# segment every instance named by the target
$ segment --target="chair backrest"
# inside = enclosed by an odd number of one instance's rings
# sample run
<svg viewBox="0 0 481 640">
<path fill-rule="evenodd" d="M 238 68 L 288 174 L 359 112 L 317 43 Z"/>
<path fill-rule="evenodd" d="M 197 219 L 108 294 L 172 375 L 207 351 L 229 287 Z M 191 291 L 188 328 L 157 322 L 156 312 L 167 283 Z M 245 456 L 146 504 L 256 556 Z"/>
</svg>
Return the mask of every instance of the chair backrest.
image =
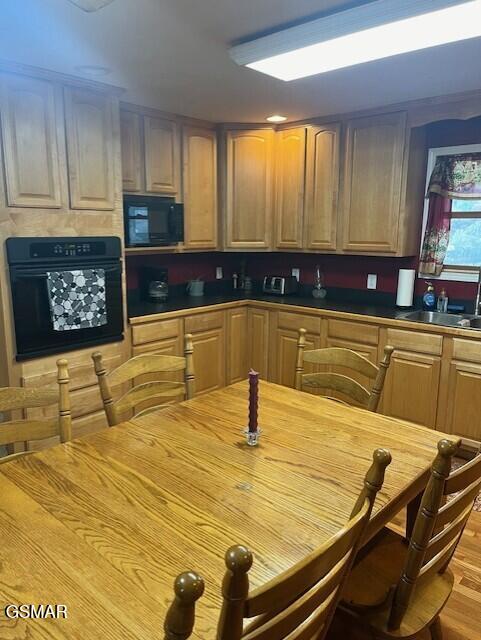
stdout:
<svg viewBox="0 0 481 640">
<path fill-rule="evenodd" d="M 386 468 L 392 459 L 390 453 L 382 448 L 374 452 L 372 465 L 365 477 L 363 489 L 353 509 L 349 522 L 329 540 L 301 561 L 266 584 L 249 592 L 248 572 L 253 562 L 252 553 L 245 547 L 240 545 L 229 548 L 224 559 L 227 569 L 222 585 L 223 603 L 218 627 L 217 640 L 281 640 L 287 637 L 291 640 L 320 640 L 325 637 L 357 550 L 362 535 L 371 513 L 376 495 L 382 486 Z M 244 627 L 244 619 L 255 618 L 252 623 Z"/>
<path fill-rule="evenodd" d="M 385 346 L 383 359 L 377 367 L 366 358 L 349 349 L 334 347 L 305 351 L 306 339 L 306 330 L 301 328 L 298 335 L 295 380 L 295 388 L 299 390 L 313 389 L 324 390 L 326 395 L 333 391 L 340 393 L 343 397 L 347 397 L 356 404 L 375 412 L 377 409 L 394 348 L 390 346 Z M 330 367 L 341 367 L 355 372 L 372 380 L 371 390 L 366 389 L 361 383 L 343 374 L 331 371 L 308 373 L 304 373 L 304 363 L 310 363 L 314 365 L 322 365 Z"/>
<path fill-rule="evenodd" d="M 68 361 L 60 358 L 57 362 L 57 377 L 58 389 L 46 388 L 39 387 L 30 389 L 10 387 L 0 388 L 0 412 L 7 412 L 45 407 L 58 403 L 58 415 L 50 419 L 23 419 L 7 421 L 0 424 L 0 446 L 45 439 L 55 436 L 59 436 L 62 443 L 70 440 L 72 426 L 70 400 L 68 385 L 69 385 Z M 15 457 L 27 454 L 28 450 L 0 458 L 0 463 L 8 461 Z"/>
<path fill-rule="evenodd" d="M 437 573 L 442 573 L 446 570 L 458 544 L 473 507 L 474 502 L 481 489 L 481 453 L 468 463 L 450 473 L 452 458 L 460 444 L 459 440 L 455 442 L 444 439 L 438 443 L 438 453 L 433 463 L 430 480 L 424 492 L 411 537 L 403 572 L 394 592 L 389 621 L 389 628 L 393 630 L 398 629 L 408 608 L 418 580 L 428 579 Z"/>
<path fill-rule="evenodd" d="M 135 415 L 154 410 L 169 401 L 192 398 L 194 393 L 193 346 L 191 334 L 186 334 L 184 342 L 184 357 L 148 353 L 135 356 L 122 364 L 111 372 L 107 374 L 100 351 L 93 353 L 92 357 L 103 403 L 109 426 L 119 425 L 127 411 L 134 411 Z M 155 374 L 175 373 L 180 371 L 184 371 L 184 381 L 161 379 L 135 384 L 118 400 L 113 399 L 112 388 L 126 383 L 130 383 L 140 376 Z M 148 400 L 157 402 L 156 404 L 140 411 L 135 408 Z"/>
<path fill-rule="evenodd" d="M 174 588 L 175 598 L 168 610 L 166 616 L 164 623 L 164 640 L 187 640 L 190 636 L 193 629 L 195 617 L 195 603 L 200 598 L 204 591 L 204 580 L 197 574 L 190 571 L 178 575 L 174 582 Z"/>
</svg>

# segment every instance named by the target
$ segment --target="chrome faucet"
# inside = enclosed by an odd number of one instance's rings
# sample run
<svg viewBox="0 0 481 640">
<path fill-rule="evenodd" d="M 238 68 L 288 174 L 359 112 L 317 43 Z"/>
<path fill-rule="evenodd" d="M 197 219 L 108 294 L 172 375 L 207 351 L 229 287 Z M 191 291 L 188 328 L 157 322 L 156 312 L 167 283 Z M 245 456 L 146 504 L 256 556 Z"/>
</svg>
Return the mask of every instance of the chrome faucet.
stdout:
<svg viewBox="0 0 481 640">
<path fill-rule="evenodd" d="M 479 316 L 481 315 L 480 309 L 481 293 L 481 267 L 478 272 L 478 281 L 476 299 L 475 297 L 474 315 Z"/>
</svg>

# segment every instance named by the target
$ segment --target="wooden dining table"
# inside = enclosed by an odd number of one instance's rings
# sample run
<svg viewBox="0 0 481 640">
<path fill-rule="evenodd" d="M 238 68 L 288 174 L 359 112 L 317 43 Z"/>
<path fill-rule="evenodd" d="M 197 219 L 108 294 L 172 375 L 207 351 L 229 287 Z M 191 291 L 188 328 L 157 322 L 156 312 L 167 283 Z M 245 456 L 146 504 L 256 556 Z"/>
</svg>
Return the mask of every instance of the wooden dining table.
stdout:
<svg viewBox="0 0 481 640">
<path fill-rule="evenodd" d="M 370 520 L 365 542 L 414 499 L 425 486 L 438 441 L 445 434 L 267 382 L 261 381 L 259 391 L 260 444 L 249 448 L 242 433 L 247 423 L 248 383 L 241 382 L 79 439 L 0 465 L 0 639 L 5 640 L 155 640 L 163 638 L 163 619 L 173 596 L 173 581 L 178 572 L 194 570 L 204 577 L 207 589 L 198 603 L 194 639 L 213 640 L 220 606 L 225 549 L 238 542 L 248 546 L 255 556 L 249 582 L 254 588 L 294 564 L 340 529 L 348 519 L 376 447 L 389 448 L 393 458 Z M 11 603 L 66 604 L 67 619 L 8 619 L 3 608 Z"/>
</svg>

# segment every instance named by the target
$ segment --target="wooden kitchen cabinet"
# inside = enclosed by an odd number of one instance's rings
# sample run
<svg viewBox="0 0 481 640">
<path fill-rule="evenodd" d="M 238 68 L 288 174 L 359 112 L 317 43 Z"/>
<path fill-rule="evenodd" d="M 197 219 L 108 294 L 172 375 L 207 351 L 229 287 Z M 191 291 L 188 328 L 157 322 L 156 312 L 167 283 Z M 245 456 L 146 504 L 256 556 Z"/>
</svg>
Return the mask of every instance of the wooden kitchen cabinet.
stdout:
<svg viewBox="0 0 481 640">
<path fill-rule="evenodd" d="M 269 380 L 276 383 L 290 387 L 294 387 L 295 377 L 295 368 L 297 352 L 298 332 L 300 328 L 306 329 L 306 350 L 317 349 L 321 347 L 321 317 L 310 316 L 288 312 L 280 311 L 274 314 L 270 345 Z M 306 373 L 310 370 L 306 365 Z"/>
<path fill-rule="evenodd" d="M 443 365 L 446 374 L 443 378 L 440 390 L 440 407 L 444 408 L 443 415 L 438 418 L 439 428 L 444 431 L 477 442 L 481 441 L 481 345 L 479 341 L 454 338 L 449 340 L 448 353 L 449 358 Z M 445 400 L 445 406 L 441 404 Z"/>
<path fill-rule="evenodd" d="M 176 195 L 180 189 L 179 183 L 180 163 L 180 140 L 177 122 L 169 119 L 151 116 L 144 116 L 143 120 L 144 132 L 145 167 L 146 192 Z"/>
<path fill-rule="evenodd" d="M 307 131 L 306 127 L 280 130 L 276 135 L 276 205 L 275 209 L 276 221 L 276 248 L 281 249 L 301 248 L 303 243 L 304 195 L 306 155 L 306 141 Z"/>
<path fill-rule="evenodd" d="M 132 111 L 120 110 L 121 151 L 122 173 L 122 183 L 124 191 L 133 192 L 140 192 L 143 188 L 143 172 L 142 149 L 142 135 L 141 118 L 139 114 Z"/>
<path fill-rule="evenodd" d="M 0 78 L 0 105 L 7 202 L 10 207 L 22 207 L 61 208 L 62 202 L 57 123 L 61 116 L 56 117 L 58 108 L 55 85 L 51 81 L 4 73 Z"/>
<path fill-rule="evenodd" d="M 304 239 L 303 246 L 307 249 L 319 251 L 331 251 L 337 249 L 338 204 L 339 184 L 339 174 L 340 124 L 307 127 L 306 176 L 304 214 Z"/>
<path fill-rule="evenodd" d="M 224 191 L 225 239 L 226 247 L 232 249 L 269 249 L 272 244 L 273 180 L 273 163 L 274 131 L 263 129 L 250 130 L 243 129 L 227 131 L 225 141 L 226 146 Z"/>
<path fill-rule="evenodd" d="M 375 325 L 354 322 L 330 318 L 326 320 L 326 336 L 325 347 L 338 347 L 352 350 L 364 357 L 377 366 L 378 362 L 379 327 Z M 353 371 L 338 367 L 332 370 L 356 380 L 365 387 L 370 390 L 372 384 L 372 380 Z"/>
<path fill-rule="evenodd" d="M 238 307 L 226 311 L 226 322 L 227 340 L 225 354 L 226 352 L 226 384 L 228 385 L 246 379 L 250 368 L 247 361 L 248 349 L 248 334 L 247 317 L 248 319 L 247 307 Z"/>
<path fill-rule="evenodd" d="M 252 308 L 248 308 L 248 368 L 251 368 L 260 374 L 261 379 L 268 379 L 269 345 L 269 325 L 270 313 L 267 309 Z"/>
<path fill-rule="evenodd" d="M 342 248 L 346 251 L 370 253 L 395 253 L 398 248 L 398 236 L 402 198 L 403 174 L 405 166 L 406 112 L 393 113 L 353 119 L 347 124 L 343 187 L 342 238 Z"/>
<path fill-rule="evenodd" d="M 392 356 L 390 368 L 386 377 L 382 400 L 382 413 L 429 427 L 435 428 L 440 384 L 440 377 L 443 336 L 399 329 L 388 328 L 381 348 L 386 344 L 393 346 L 395 350 Z"/>
<path fill-rule="evenodd" d="M 193 357 L 195 380 L 195 394 L 200 395 L 224 387 L 226 382 L 226 365 L 225 361 L 226 341 L 224 313 L 220 311 L 214 311 L 190 316 L 185 318 L 185 334 L 192 333 L 194 353 Z"/>
<path fill-rule="evenodd" d="M 113 105 L 110 97 L 99 92 L 75 88 L 66 88 L 64 92 L 70 196 L 70 205 L 72 209 L 113 210 L 115 205 L 114 200 L 115 193 L 114 184 L 114 150 Z"/>
<path fill-rule="evenodd" d="M 184 244 L 186 248 L 201 249 L 216 249 L 218 242 L 217 189 L 217 138 L 215 130 L 188 126 L 184 126 L 182 131 L 183 167 L 183 189 L 185 236 Z"/>
</svg>

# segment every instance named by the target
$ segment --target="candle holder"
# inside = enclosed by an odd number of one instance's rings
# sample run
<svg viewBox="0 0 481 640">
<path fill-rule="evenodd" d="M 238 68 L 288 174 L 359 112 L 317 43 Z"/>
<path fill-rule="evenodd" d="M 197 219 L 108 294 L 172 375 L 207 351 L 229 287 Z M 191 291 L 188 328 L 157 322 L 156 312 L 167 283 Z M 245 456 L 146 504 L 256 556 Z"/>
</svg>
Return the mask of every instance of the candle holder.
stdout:
<svg viewBox="0 0 481 640">
<path fill-rule="evenodd" d="M 250 431 L 248 427 L 242 432 L 244 433 L 246 437 L 246 441 L 249 446 L 257 446 L 259 443 L 260 433 L 261 435 L 262 431 L 259 427 L 254 431 Z"/>
</svg>

